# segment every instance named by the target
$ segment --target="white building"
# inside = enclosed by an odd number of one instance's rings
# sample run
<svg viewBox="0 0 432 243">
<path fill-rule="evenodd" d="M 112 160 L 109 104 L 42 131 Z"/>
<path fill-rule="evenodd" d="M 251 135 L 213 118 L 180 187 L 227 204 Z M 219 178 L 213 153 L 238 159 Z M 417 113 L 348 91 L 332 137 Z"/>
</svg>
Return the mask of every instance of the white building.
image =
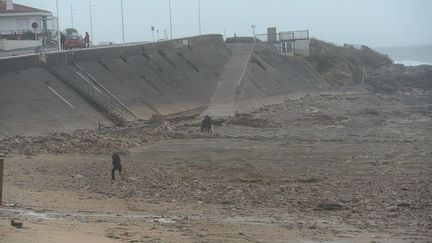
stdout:
<svg viewBox="0 0 432 243">
<path fill-rule="evenodd" d="M 44 40 L 49 42 L 55 32 L 55 20 L 51 12 L 44 10 L 13 3 L 13 0 L 0 0 L 0 39 L 3 43 L 3 47 L 0 43 L 0 49 L 12 49 L 5 47 L 5 39 L 13 42 L 8 42 L 8 46 L 13 43 L 14 46 L 17 45 L 22 48 L 27 47 L 24 41 L 19 42 L 22 38 L 24 33 L 29 32 L 33 32 L 39 41 Z"/>
</svg>

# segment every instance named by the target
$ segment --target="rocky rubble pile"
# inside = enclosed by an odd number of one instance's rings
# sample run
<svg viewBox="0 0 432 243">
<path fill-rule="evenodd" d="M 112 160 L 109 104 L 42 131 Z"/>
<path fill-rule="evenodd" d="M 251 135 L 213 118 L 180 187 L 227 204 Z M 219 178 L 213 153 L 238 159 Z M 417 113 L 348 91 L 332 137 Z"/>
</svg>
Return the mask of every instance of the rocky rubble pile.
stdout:
<svg viewBox="0 0 432 243">
<path fill-rule="evenodd" d="M 46 135 L 26 137 L 27 136 L 18 136 L 4 139 L 0 141 L 0 153 L 11 154 L 23 154 L 27 155 L 56 153 L 60 154 L 65 153 L 109 154 L 115 151 L 122 151 L 126 152 L 130 149 L 144 144 L 151 141 L 157 141 L 162 139 L 183 138 L 196 138 L 214 136 L 210 134 L 201 134 L 197 126 L 188 126 L 183 124 L 176 126 L 164 126 L 156 128 L 144 128 L 137 131 L 128 131 L 121 133 L 111 131 L 102 133 L 92 130 L 77 130 L 71 133 L 53 133 Z"/>
<path fill-rule="evenodd" d="M 129 146 L 130 141 L 116 137 L 98 133 L 91 130 L 78 130 L 71 133 L 53 133 L 48 135 L 29 137 L 19 136 L 3 139 L 0 143 L 0 150 L 4 153 L 24 154 L 29 155 L 39 153 L 101 153 L 109 151 L 118 150 Z"/>
</svg>

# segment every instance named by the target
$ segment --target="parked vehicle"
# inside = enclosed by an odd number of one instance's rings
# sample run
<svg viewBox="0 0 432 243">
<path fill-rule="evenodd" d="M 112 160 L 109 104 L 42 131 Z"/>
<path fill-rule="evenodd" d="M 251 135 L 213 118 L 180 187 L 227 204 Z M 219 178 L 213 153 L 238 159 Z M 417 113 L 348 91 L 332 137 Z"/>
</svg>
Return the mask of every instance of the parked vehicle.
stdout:
<svg viewBox="0 0 432 243">
<path fill-rule="evenodd" d="M 81 35 L 69 35 L 67 36 L 65 41 L 64 46 L 65 49 L 80 48 L 85 48 L 86 43 L 85 42 Z"/>
</svg>

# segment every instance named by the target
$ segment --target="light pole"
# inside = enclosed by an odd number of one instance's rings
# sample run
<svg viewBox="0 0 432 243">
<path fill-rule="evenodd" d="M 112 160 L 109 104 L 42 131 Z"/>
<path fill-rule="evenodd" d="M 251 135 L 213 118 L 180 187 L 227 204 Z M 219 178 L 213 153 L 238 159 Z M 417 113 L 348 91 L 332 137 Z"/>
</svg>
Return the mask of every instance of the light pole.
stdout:
<svg viewBox="0 0 432 243">
<path fill-rule="evenodd" d="M 121 12 L 122 26 L 122 30 L 123 44 L 125 44 L 125 37 L 124 24 L 124 20 L 123 5 L 123 0 L 121 0 Z"/>
<path fill-rule="evenodd" d="M 74 28 L 74 23 L 73 12 L 77 10 L 78 9 L 73 9 L 73 5 L 71 3 L 71 24 L 72 26 L 70 27 Z"/>
<path fill-rule="evenodd" d="M 151 28 L 152 34 L 153 42 L 155 42 L 155 33 L 154 35 L 155 28 L 153 25 Z"/>
<path fill-rule="evenodd" d="M 94 37 L 93 28 L 92 9 L 92 8 L 97 6 L 98 5 L 93 5 L 92 2 L 92 0 L 89 0 L 90 17 L 90 27 L 91 31 L 90 42 L 93 46 Z"/>
<path fill-rule="evenodd" d="M 170 26 L 170 35 L 171 39 L 173 39 L 173 35 L 172 20 L 172 13 L 171 4 L 171 0 L 169 0 L 169 10 Z"/>
<path fill-rule="evenodd" d="M 199 29 L 199 35 L 203 34 L 202 33 L 201 22 L 201 9 L 200 0 L 198 0 L 198 13 Z"/>
<path fill-rule="evenodd" d="M 62 45 L 61 40 L 61 36 L 59 24 L 59 18 L 60 20 L 59 13 L 58 0 L 56 0 L 57 17 L 57 27 L 58 43 L 58 50 L 61 51 L 61 47 Z"/>
<path fill-rule="evenodd" d="M 255 47 L 256 43 L 256 36 L 255 31 L 256 25 L 251 25 L 251 27 L 253 32 L 253 36 L 254 40 L 253 38 L 254 44 Z"/>
</svg>

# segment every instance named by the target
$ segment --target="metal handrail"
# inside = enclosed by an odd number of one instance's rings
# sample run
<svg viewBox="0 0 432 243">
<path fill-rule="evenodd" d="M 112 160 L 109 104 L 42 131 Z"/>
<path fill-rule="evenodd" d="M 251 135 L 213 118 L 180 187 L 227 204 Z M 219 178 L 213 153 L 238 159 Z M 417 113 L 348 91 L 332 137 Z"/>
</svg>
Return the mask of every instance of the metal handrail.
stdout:
<svg viewBox="0 0 432 243">
<path fill-rule="evenodd" d="M 129 108 L 121 101 L 116 97 L 107 89 L 100 83 L 91 75 L 85 71 L 82 67 L 75 63 L 74 66 L 81 72 L 91 79 L 91 81 L 104 91 L 106 94 L 118 104 L 126 111 L 131 114 L 132 114 L 133 117 L 138 120 L 141 120 L 141 118 Z"/>
<path fill-rule="evenodd" d="M 250 54 L 248 58 L 246 63 L 245 63 L 243 71 L 237 84 L 237 95 L 240 95 L 240 90 L 243 80 L 250 62 L 254 54 L 255 50 L 256 44 L 254 43 Z"/>
</svg>

